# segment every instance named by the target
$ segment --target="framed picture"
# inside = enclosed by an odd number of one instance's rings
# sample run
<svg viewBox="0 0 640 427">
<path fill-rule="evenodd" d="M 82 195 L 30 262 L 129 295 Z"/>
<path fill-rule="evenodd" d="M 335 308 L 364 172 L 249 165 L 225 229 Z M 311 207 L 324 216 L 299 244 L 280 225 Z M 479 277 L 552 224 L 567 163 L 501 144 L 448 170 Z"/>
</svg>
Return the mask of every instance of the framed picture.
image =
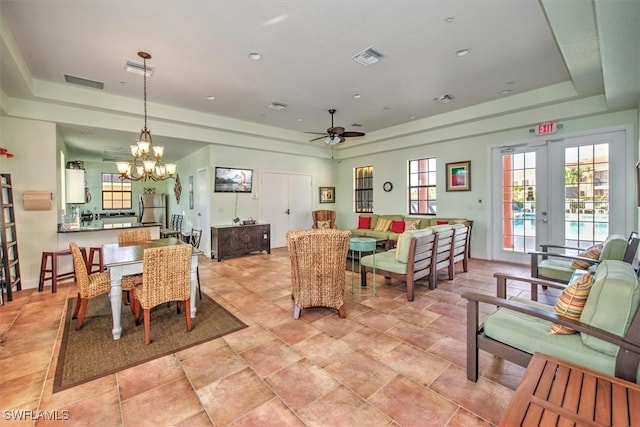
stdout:
<svg viewBox="0 0 640 427">
<path fill-rule="evenodd" d="M 335 203 L 335 187 L 320 187 L 319 190 L 320 199 L 320 203 Z"/>
<path fill-rule="evenodd" d="M 446 191 L 471 191 L 471 180 L 470 161 L 461 161 L 463 162 L 447 163 L 446 166 Z"/>
</svg>

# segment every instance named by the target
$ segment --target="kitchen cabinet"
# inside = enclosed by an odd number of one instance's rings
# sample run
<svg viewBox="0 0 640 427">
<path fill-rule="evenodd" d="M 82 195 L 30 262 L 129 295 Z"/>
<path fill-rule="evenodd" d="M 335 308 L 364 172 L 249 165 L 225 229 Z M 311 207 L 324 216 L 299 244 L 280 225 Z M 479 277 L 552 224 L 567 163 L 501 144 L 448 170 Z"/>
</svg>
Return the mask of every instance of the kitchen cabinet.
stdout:
<svg viewBox="0 0 640 427">
<path fill-rule="evenodd" d="M 86 203 L 85 196 L 85 171 L 81 169 L 66 169 L 66 204 L 82 204 Z"/>
</svg>

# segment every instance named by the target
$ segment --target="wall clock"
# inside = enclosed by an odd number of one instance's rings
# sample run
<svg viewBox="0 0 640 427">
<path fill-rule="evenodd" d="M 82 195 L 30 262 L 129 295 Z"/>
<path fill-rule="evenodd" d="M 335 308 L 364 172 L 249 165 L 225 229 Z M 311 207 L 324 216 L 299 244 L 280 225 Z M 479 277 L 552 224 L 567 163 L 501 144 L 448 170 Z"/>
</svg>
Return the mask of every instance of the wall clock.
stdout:
<svg viewBox="0 0 640 427">
<path fill-rule="evenodd" d="M 383 184 L 383 190 L 386 192 L 390 192 L 392 190 L 393 186 L 391 182 L 388 181 Z"/>
</svg>

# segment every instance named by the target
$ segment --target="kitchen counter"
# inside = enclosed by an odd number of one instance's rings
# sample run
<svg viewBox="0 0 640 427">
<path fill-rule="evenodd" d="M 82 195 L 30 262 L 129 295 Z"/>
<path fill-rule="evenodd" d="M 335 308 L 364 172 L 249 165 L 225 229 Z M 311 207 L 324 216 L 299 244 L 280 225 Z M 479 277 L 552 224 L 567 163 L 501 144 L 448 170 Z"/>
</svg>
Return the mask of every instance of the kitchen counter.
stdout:
<svg viewBox="0 0 640 427">
<path fill-rule="evenodd" d="M 59 225 L 58 233 L 66 233 L 89 232 L 118 229 L 125 229 L 148 227 L 160 227 L 161 223 L 145 223 L 129 222 L 125 221 L 113 223 L 102 221 L 104 220 L 95 220 L 93 221 L 82 221 L 79 228 L 62 229 Z"/>
</svg>

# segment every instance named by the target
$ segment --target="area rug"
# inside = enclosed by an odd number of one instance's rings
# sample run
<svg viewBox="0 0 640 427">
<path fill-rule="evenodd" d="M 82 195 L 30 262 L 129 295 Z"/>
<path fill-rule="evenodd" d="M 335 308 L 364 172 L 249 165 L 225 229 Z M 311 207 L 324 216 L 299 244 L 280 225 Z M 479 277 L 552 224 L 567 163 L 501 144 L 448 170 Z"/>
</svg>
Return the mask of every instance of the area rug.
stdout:
<svg viewBox="0 0 640 427">
<path fill-rule="evenodd" d="M 66 315 L 62 341 L 56 369 L 53 391 L 55 393 L 150 360 L 167 355 L 222 336 L 246 327 L 246 325 L 212 299 L 203 294 L 203 299 L 196 300 L 197 312 L 191 332 L 187 332 L 184 312 L 177 316 L 175 302 L 168 307 L 164 303 L 151 311 L 151 345 L 144 345 L 144 324 L 136 326 L 129 306 L 123 306 L 121 318 L 123 329 L 121 339 L 114 340 L 112 334 L 112 317 L 108 294 L 90 300 L 83 326 L 80 331 L 75 331 L 75 320 L 71 319 L 76 299 L 69 299 Z"/>
</svg>

